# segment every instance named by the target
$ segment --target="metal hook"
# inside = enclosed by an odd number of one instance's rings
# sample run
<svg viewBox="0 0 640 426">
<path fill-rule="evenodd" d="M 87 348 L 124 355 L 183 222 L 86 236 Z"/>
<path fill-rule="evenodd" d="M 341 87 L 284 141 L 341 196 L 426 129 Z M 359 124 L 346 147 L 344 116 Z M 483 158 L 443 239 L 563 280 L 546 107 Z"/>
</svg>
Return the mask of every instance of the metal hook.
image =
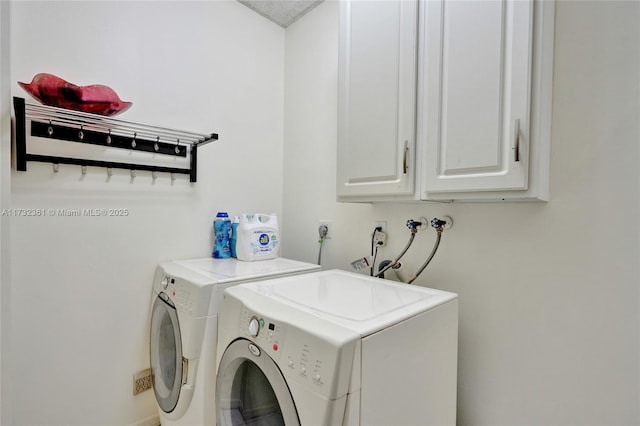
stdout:
<svg viewBox="0 0 640 426">
<path fill-rule="evenodd" d="M 59 165 L 58 163 L 54 163 L 52 164 L 53 168 L 53 172 L 55 173 L 58 173 L 59 171 Z"/>
<path fill-rule="evenodd" d="M 175 181 L 176 178 L 174 173 L 171 173 L 171 180 L 172 182 Z"/>
<path fill-rule="evenodd" d="M 54 131 L 52 125 L 52 121 L 50 118 L 49 122 L 49 126 L 47 130 L 48 135 L 51 136 L 53 135 Z"/>
<path fill-rule="evenodd" d="M 81 141 L 82 140 L 84 139 L 83 126 L 83 125 L 81 125 L 80 130 L 78 133 L 78 137 Z"/>
<path fill-rule="evenodd" d="M 112 168 L 108 167 L 107 170 L 107 176 L 110 177 L 111 177 L 113 173 Z"/>
<path fill-rule="evenodd" d="M 179 154 L 180 150 L 179 146 L 180 144 L 180 142 L 178 138 L 177 140 L 177 144 L 175 148 L 175 153 L 178 154 Z"/>
<path fill-rule="evenodd" d="M 137 133 L 134 133 L 134 134 L 131 144 L 132 148 L 135 148 L 137 144 L 136 141 Z"/>
<path fill-rule="evenodd" d="M 136 171 L 135 169 L 131 169 L 130 171 L 131 177 L 132 179 L 136 177 Z"/>
<path fill-rule="evenodd" d="M 106 140 L 106 143 L 110 145 L 112 141 L 111 136 L 111 128 L 110 130 L 109 128 L 108 133 Z"/>
<path fill-rule="evenodd" d="M 156 152 L 159 151 L 159 142 L 160 138 L 161 137 L 157 136 L 157 140 L 155 144 L 154 145 L 154 149 Z"/>
<path fill-rule="evenodd" d="M 87 167 L 86 165 L 82 165 L 81 168 L 81 173 L 84 175 L 88 174 L 87 173 Z"/>
<path fill-rule="evenodd" d="M 157 173 L 156 171 L 152 171 L 152 180 L 154 180 L 154 182 L 157 178 Z"/>
</svg>

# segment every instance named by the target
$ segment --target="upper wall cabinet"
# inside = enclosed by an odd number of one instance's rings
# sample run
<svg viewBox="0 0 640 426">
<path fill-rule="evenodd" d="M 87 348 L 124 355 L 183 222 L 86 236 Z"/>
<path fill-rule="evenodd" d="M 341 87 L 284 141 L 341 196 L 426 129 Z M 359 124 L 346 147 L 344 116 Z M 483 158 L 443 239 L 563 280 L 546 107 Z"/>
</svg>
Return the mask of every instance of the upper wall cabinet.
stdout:
<svg viewBox="0 0 640 426">
<path fill-rule="evenodd" d="M 431 0 L 417 3 L 401 1 L 360 1 L 342 2 L 339 96 L 338 199 L 344 201 L 430 200 L 437 201 L 473 201 L 548 200 L 548 179 L 553 48 L 554 1 L 512 0 L 465 1 L 461 0 Z"/>
<path fill-rule="evenodd" d="M 416 177 L 414 165 L 416 134 L 415 113 L 416 95 L 418 19 L 418 0 L 404 1 L 341 1 L 339 88 L 338 159 L 338 196 L 413 195 Z"/>
</svg>

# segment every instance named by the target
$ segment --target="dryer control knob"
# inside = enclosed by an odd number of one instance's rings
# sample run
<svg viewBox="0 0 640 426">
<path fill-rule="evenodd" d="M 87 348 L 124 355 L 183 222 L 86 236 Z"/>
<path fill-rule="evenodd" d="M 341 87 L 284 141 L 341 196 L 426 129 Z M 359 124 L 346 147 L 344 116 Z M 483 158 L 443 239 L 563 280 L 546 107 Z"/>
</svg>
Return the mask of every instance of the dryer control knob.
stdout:
<svg viewBox="0 0 640 426">
<path fill-rule="evenodd" d="M 162 280 L 161 285 L 163 290 L 166 290 L 169 284 L 170 280 L 169 276 L 167 276 L 165 275 Z"/>
<path fill-rule="evenodd" d="M 258 335 L 259 331 L 259 322 L 257 318 L 253 317 L 250 321 L 248 327 L 249 333 L 252 337 L 256 337 Z"/>
</svg>

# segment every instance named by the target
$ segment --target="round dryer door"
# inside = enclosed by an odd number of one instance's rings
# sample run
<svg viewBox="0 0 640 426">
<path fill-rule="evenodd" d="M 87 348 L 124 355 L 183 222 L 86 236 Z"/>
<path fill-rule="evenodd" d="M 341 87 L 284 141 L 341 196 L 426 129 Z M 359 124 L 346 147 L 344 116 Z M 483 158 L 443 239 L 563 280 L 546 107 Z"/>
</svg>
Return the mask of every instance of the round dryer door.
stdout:
<svg viewBox="0 0 640 426">
<path fill-rule="evenodd" d="M 153 304 L 151 320 L 150 355 L 154 392 L 159 406 L 164 412 L 168 413 L 174 410 L 178 401 L 182 384 L 183 366 L 182 348 L 181 337 L 176 308 L 165 293 L 160 293 Z"/>
<path fill-rule="evenodd" d="M 271 357 L 259 347 L 246 339 L 238 339 L 229 345 L 225 351 L 219 365 L 216 387 L 216 401 L 217 421 L 219 426 L 225 426 L 255 424 L 262 424 L 271 426 L 284 425 L 289 426 L 300 425 L 298 414 L 287 384 L 278 367 Z"/>
</svg>

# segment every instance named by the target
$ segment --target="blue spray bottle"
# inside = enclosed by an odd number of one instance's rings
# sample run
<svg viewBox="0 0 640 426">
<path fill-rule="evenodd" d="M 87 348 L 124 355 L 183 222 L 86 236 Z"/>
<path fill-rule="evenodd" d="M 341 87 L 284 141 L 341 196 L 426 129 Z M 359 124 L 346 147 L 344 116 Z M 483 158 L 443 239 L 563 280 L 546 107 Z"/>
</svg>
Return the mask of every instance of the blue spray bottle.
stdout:
<svg viewBox="0 0 640 426">
<path fill-rule="evenodd" d="M 215 237 L 213 250 L 212 254 L 214 258 L 231 258 L 231 247 L 230 243 L 231 237 L 231 221 L 229 220 L 228 213 L 224 212 L 218 212 L 214 221 L 214 233 Z"/>
</svg>

